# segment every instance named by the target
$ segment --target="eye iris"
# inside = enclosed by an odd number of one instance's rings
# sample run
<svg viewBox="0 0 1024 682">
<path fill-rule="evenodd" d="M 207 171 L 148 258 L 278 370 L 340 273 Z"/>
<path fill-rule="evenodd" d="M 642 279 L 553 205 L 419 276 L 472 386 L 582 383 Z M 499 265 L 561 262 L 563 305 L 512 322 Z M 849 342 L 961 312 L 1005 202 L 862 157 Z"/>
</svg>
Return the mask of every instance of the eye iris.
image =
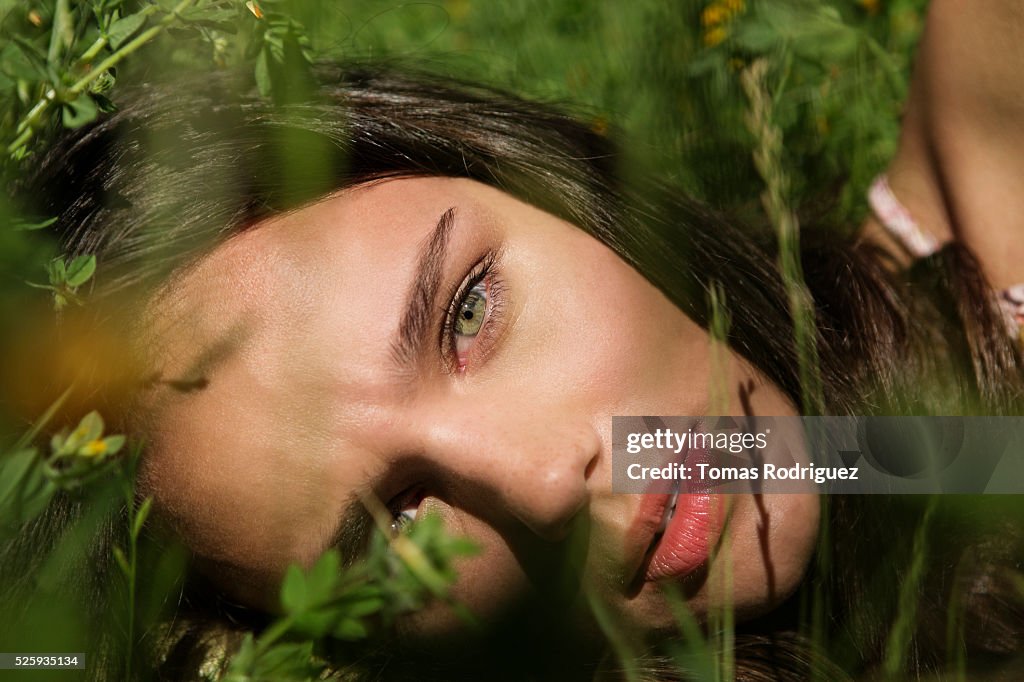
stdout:
<svg viewBox="0 0 1024 682">
<path fill-rule="evenodd" d="M 486 312 L 486 293 L 482 283 L 474 287 L 467 295 L 461 306 L 455 322 L 455 333 L 464 336 L 473 336 L 480 332 Z"/>
<path fill-rule="evenodd" d="M 393 535 L 397 535 L 410 526 L 415 520 L 416 514 L 416 510 L 404 510 L 394 517 L 391 523 L 391 530 Z"/>
</svg>

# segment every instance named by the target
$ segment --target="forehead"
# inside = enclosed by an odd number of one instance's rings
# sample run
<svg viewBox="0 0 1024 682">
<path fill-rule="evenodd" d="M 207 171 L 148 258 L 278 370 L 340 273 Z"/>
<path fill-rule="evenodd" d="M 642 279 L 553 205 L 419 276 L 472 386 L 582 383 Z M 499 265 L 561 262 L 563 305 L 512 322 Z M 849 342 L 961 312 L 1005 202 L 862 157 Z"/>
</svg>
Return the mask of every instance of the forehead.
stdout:
<svg viewBox="0 0 1024 682">
<path fill-rule="evenodd" d="M 274 330 L 293 332 L 319 319 L 328 322 L 337 317 L 377 322 L 358 331 L 383 330 L 389 321 L 378 311 L 404 297 L 419 248 L 444 212 L 455 205 L 459 215 L 478 226 L 492 223 L 493 201 L 507 199 L 510 208 L 518 203 L 496 191 L 468 180 L 441 178 L 411 178 L 379 182 L 350 189 L 237 234 L 177 277 L 161 293 L 150 308 L 150 345 L 166 372 L 188 374 L 196 363 L 204 365 L 205 355 L 218 356 L 217 349 L 244 346 L 246 341 L 261 337 L 272 338 Z"/>
</svg>

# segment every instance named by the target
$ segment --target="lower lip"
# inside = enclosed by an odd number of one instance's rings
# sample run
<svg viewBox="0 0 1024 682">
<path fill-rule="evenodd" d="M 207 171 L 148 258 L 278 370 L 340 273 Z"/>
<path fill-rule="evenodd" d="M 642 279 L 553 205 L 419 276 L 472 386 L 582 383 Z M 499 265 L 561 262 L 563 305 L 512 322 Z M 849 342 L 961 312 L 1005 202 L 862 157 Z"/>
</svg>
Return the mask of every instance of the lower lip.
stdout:
<svg viewBox="0 0 1024 682">
<path fill-rule="evenodd" d="M 678 496 L 674 514 L 651 555 L 645 575 L 647 582 L 683 577 L 691 573 L 707 561 L 711 550 L 721 533 L 717 496 L 705 493 L 683 493 Z"/>
</svg>

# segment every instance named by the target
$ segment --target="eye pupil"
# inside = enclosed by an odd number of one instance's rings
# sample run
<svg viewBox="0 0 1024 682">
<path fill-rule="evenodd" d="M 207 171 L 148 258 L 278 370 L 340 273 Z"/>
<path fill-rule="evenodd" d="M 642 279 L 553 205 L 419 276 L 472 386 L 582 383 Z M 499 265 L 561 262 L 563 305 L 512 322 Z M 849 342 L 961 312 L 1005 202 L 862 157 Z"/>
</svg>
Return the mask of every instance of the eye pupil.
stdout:
<svg viewBox="0 0 1024 682">
<path fill-rule="evenodd" d="M 485 285 L 481 282 L 469 292 L 461 304 L 458 315 L 455 321 L 454 330 L 456 335 L 467 337 L 475 336 L 481 329 L 487 309 L 487 294 Z"/>
</svg>

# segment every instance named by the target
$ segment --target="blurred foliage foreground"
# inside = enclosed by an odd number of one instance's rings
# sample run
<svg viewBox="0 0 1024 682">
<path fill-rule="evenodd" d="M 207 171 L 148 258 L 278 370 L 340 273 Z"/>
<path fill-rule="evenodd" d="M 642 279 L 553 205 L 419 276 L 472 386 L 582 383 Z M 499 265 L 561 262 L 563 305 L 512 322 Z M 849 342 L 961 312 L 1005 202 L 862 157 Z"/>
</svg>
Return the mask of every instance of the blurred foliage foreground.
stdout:
<svg viewBox="0 0 1024 682">
<path fill-rule="evenodd" d="M 797 266 L 798 212 L 827 198 L 835 229 L 859 223 L 865 186 L 893 154 L 912 50 L 924 19 L 921 0 L 764 0 L 590 2 L 522 0 L 495 2 L 285 2 L 281 0 L 0 0 L 0 152 L 5 187 L 26 171 L 60 128 L 82 127 L 116 109 L 121 86 L 171 71 L 202 75 L 214 69 L 241 69 L 268 98 L 286 85 L 291 69 L 304 69 L 317 59 L 397 57 L 438 71 L 490 82 L 535 98 L 572 103 L 600 131 L 612 126 L 628 141 L 627 162 L 661 174 L 702 200 L 771 222 L 780 238 L 780 256 L 798 319 L 806 313 Z M 148 545 L 145 530 L 151 502 L 137 497 L 132 480 L 141 445 L 107 433 L 101 415 L 91 410 L 76 424 L 54 423 L 67 393 L 26 428 L 16 412 L 0 413 L 0 547 L 23 563 L 4 565 L 0 651 L 78 651 L 100 640 L 102 648 L 86 650 L 91 666 L 110 679 L 145 678 L 154 630 L 172 614 L 186 563 L 181 548 Z M 325 674 L 325 641 L 359 642 L 431 599 L 447 600 L 456 558 L 473 550 L 468 543 L 446 536 L 437 519 L 428 517 L 395 534 L 382 517 L 368 560 L 346 567 L 334 550 L 306 571 L 292 566 L 281 585 L 282 615 L 205 673 L 210 678 L 304 680 Z M 4 339 L 16 334 L 28 310 L 46 297 L 56 316 L 87 305 L 98 263 L 90 254 L 65 259 L 48 230 L 55 217 L 18 215 L 5 192 L 0 198 L 0 322 Z M 730 666 L 715 659 L 682 608 L 680 626 L 690 644 L 687 667 L 728 679 Z M 112 568 L 102 579 L 103 620 L 97 623 L 68 592 L 93 590 L 85 576 L 107 562 Z M 803 353 L 809 405 L 815 395 L 813 347 Z M 56 355 L 75 342 L 73 335 L 53 345 Z M 10 367 L 4 368 L 4 402 L 9 401 Z"/>
</svg>

